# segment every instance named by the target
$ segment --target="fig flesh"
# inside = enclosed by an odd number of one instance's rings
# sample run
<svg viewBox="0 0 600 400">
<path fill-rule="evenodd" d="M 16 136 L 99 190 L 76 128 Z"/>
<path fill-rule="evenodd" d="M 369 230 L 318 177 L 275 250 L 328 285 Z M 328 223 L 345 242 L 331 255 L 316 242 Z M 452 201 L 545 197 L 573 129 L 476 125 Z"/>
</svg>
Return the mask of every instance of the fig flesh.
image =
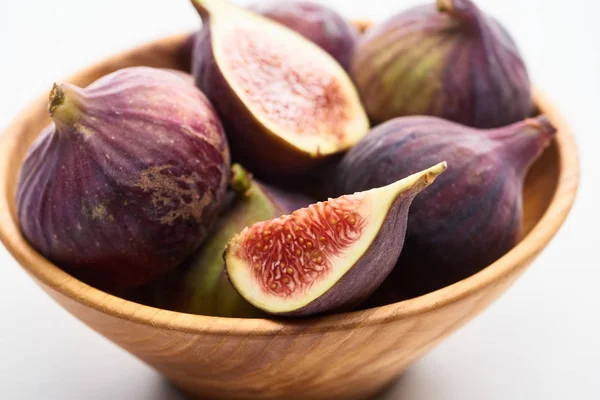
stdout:
<svg viewBox="0 0 600 400">
<path fill-rule="evenodd" d="M 438 0 L 436 5 L 430 4 L 415 7 L 394 16 L 384 22 L 369 29 L 357 46 L 351 68 L 351 73 L 369 115 L 374 122 L 381 123 L 396 117 L 415 115 L 425 115 L 436 116 L 478 128 L 501 127 L 521 120 L 530 115 L 532 108 L 530 84 L 525 64 L 513 40 L 500 23 L 480 10 L 471 0 Z"/>
<path fill-rule="evenodd" d="M 195 42 L 193 71 L 197 84 L 214 104 L 221 117 L 231 145 L 234 158 L 259 176 L 280 177 L 300 175 L 331 155 L 345 151 L 361 139 L 369 130 L 369 123 L 352 82 L 344 70 L 329 54 L 291 29 L 252 12 L 235 6 L 223 0 L 191 0 L 203 18 L 203 27 Z"/>
<path fill-rule="evenodd" d="M 197 249 L 211 227 L 221 207 L 227 183 L 229 158 L 228 146 L 219 120 L 208 100 L 182 73 L 136 66 L 114 72 L 83 88 L 70 84 L 55 85 L 50 96 L 49 112 L 53 121 L 41 134 L 31 147 L 22 166 L 17 191 L 17 214 L 23 235 L 41 253 L 80 279 L 103 289 L 125 289 L 140 285 L 176 266 Z"/>
<path fill-rule="evenodd" d="M 351 309 L 366 299 L 385 279 L 395 264 L 403 245 L 408 209 L 413 198 L 436 178 L 446 167 L 446 163 L 442 163 L 387 186 L 314 204 L 282 217 L 258 223 L 245 229 L 231 240 L 224 255 L 227 273 L 233 285 L 242 296 L 256 307 L 270 314 L 287 315 L 307 315 Z"/>
<path fill-rule="evenodd" d="M 219 217 L 209 237 L 185 266 L 171 272 L 154 283 L 154 295 L 156 306 L 175 311 L 195 314 L 226 317 L 255 317 L 264 316 L 263 312 L 254 307 L 240 296 L 228 280 L 224 266 L 223 253 L 229 240 L 246 227 L 260 221 L 272 219 L 309 205 L 313 201 L 301 195 L 282 191 L 260 183 L 252 178 L 239 164 L 232 165 L 231 186 L 236 193 L 232 206 Z"/>
<path fill-rule="evenodd" d="M 397 266 L 378 292 L 388 299 L 400 299 L 418 296 L 462 280 L 489 265 L 513 247 L 520 238 L 522 223 L 522 188 L 527 170 L 553 138 L 555 130 L 546 117 L 540 116 L 501 128 L 486 130 L 479 130 L 433 117 L 406 117 L 394 119 L 376 128 L 346 155 L 340 164 L 335 186 L 338 193 L 367 189 L 386 184 L 417 170 L 433 160 L 442 158 L 448 161 L 450 168 L 433 186 L 423 191 L 414 201 L 409 214 L 405 244 Z"/>
<path fill-rule="evenodd" d="M 253 4 L 248 8 L 297 32 L 326 51 L 333 57 L 348 71 L 351 59 L 359 34 L 355 26 L 334 10 L 324 5 L 309 1 L 283 1 L 268 0 Z"/>
</svg>

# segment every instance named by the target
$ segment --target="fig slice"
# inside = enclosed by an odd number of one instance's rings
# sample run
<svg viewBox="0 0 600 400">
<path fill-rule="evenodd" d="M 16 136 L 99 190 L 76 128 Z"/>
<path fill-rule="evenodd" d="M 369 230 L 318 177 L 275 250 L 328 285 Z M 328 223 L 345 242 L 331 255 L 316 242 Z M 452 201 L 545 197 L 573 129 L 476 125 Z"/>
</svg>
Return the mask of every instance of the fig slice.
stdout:
<svg viewBox="0 0 600 400">
<path fill-rule="evenodd" d="M 278 218 L 257 223 L 244 229 L 229 242 L 224 254 L 227 274 L 235 289 L 250 303 L 268 313 L 280 315 L 309 315 L 332 311 L 343 311 L 357 306 L 375 291 L 392 270 L 402 250 L 406 228 L 408 209 L 414 197 L 446 169 L 446 162 L 441 163 L 386 186 L 317 203 Z"/>
<path fill-rule="evenodd" d="M 297 176 L 310 169 L 328 156 L 347 150 L 368 133 L 369 122 L 356 89 L 343 67 L 328 53 L 298 33 L 270 19 L 222 0 L 191 0 L 203 19 L 203 28 L 198 36 L 194 50 L 193 70 L 197 85 L 206 93 L 221 117 L 236 159 L 263 176 Z"/>
</svg>

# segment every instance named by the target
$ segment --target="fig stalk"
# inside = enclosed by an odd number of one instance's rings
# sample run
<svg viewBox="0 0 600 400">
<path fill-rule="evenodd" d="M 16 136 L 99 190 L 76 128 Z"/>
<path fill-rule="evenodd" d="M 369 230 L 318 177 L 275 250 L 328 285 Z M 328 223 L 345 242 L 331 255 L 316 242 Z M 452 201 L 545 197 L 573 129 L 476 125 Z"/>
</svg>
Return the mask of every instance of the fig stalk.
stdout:
<svg viewBox="0 0 600 400">
<path fill-rule="evenodd" d="M 82 106 L 82 95 L 65 84 L 59 85 L 54 83 L 49 96 L 48 112 L 55 124 L 66 126 L 75 122 Z M 65 88 L 68 93 L 67 95 L 65 92 Z"/>
<path fill-rule="evenodd" d="M 437 0 L 436 4 L 438 11 L 446 13 L 456 18 L 468 23 L 477 23 L 477 14 L 474 10 L 472 4 L 469 4 L 469 0 Z"/>
</svg>

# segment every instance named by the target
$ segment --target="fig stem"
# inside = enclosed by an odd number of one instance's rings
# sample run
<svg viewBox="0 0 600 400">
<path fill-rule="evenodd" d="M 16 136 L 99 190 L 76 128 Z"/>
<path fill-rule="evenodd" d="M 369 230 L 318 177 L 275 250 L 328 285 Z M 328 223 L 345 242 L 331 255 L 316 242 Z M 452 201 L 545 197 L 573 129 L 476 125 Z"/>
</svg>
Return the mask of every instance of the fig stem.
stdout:
<svg viewBox="0 0 600 400">
<path fill-rule="evenodd" d="M 61 87 L 56 83 L 54 83 L 49 96 L 49 100 L 48 111 L 51 117 L 55 111 L 64 101 L 65 95 L 64 97 L 64 92 Z"/>
<path fill-rule="evenodd" d="M 548 118 L 544 115 L 540 115 L 533 118 L 529 118 L 525 119 L 524 123 L 529 126 L 542 133 L 543 136 L 546 143 L 550 142 L 554 137 L 557 130 Z"/>
<path fill-rule="evenodd" d="M 250 188 L 252 183 L 252 178 L 251 174 L 246 171 L 241 165 L 236 163 L 232 165 L 231 169 L 231 173 L 229 185 L 236 193 L 243 194 L 247 192 Z"/>
<path fill-rule="evenodd" d="M 448 14 L 463 21 L 470 22 L 474 23 L 477 22 L 477 8 L 474 3 L 470 0 L 436 0 L 436 6 L 439 12 L 447 13 Z"/>
<path fill-rule="evenodd" d="M 530 166 L 550 143 L 554 136 L 556 129 L 545 115 L 541 115 L 537 117 L 528 118 L 523 121 L 512 124 L 505 127 L 489 130 L 490 138 L 499 142 L 506 158 L 512 160 L 508 165 L 511 165 L 514 170 L 524 174 Z"/>
<path fill-rule="evenodd" d="M 49 99 L 48 112 L 53 121 L 58 125 L 62 125 L 67 126 L 77 120 L 82 106 L 82 94 L 78 92 L 74 88 L 67 84 L 58 84 L 54 83 L 53 87 L 49 95 Z"/>
</svg>

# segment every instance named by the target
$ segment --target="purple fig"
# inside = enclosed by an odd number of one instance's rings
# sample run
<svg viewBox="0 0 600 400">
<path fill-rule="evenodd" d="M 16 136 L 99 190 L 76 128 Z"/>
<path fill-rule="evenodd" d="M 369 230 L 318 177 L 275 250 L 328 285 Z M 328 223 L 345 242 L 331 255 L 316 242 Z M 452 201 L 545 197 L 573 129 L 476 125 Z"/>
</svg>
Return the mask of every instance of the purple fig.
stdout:
<svg viewBox="0 0 600 400">
<path fill-rule="evenodd" d="M 526 67 L 513 40 L 499 22 L 483 13 L 471 0 L 437 0 L 437 10 L 435 5 L 418 6 L 394 16 L 387 21 L 370 29 L 357 46 L 351 68 L 351 72 L 369 115 L 377 124 L 399 116 L 426 115 L 436 116 L 478 128 L 500 127 L 527 118 L 532 110 L 532 103 L 529 80 Z"/>
<path fill-rule="evenodd" d="M 29 150 L 21 170 L 17 193 L 17 211 L 22 233 L 37 250 L 72 274 L 98 287 L 108 289 L 123 289 L 140 285 L 176 266 L 199 247 L 221 207 L 227 183 L 229 156 L 228 146 L 220 123 L 211 105 L 202 93 L 179 73 L 144 67 L 122 69 L 110 74 L 83 88 L 70 84 L 55 85 L 50 95 L 49 112 L 53 122 L 41 134 Z"/>
<path fill-rule="evenodd" d="M 329 54 L 293 30 L 248 10 L 237 7 L 223 0 L 192 0 L 203 19 L 203 28 L 195 43 L 193 71 L 197 84 L 214 104 L 221 117 L 231 145 L 234 158 L 259 176 L 280 177 L 298 176 L 322 162 L 328 157 L 346 150 L 360 140 L 368 131 L 369 123 L 355 88 L 346 72 Z"/>
<path fill-rule="evenodd" d="M 416 296 L 445 286 L 467 277 L 490 264 L 516 244 L 521 233 L 522 219 L 522 189 L 527 170 L 553 138 L 555 129 L 544 115 L 500 128 L 485 130 L 479 130 L 433 117 L 405 117 L 395 119 L 377 127 L 345 156 L 340 165 L 335 185 L 338 193 L 364 190 L 386 184 L 415 171 L 434 160 L 446 159 L 450 166 L 448 172 L 440 177 L 438 182 L 415 199 L 410 211 L 404 248 L 397 265 L 385 286 L 399 296 Z"/>
<path fill-rule="evenodd" d="M 264 316 L 263 312 L 254 307 L 239 295 L 228 280 L 224 266 L 223 253 L 229 240 L 246 227 L 260 221 L 272 219 L 309 205 L 313 201 L 301 195 L 280 190 L 263 184 L 255 180 L 238 164 L 233 164 L 232 169 L 231 186 L 236 194 L 232 206 L 219 217 L 209 237 L 185 265 L 171 272 L 153 284 L 156 306 L 181 312 L 226 317 L 251 317 Z"/>
<path fill-rule="evenodd" d="M 359 34 L 358 29 L 351 23 L 334 10 L 324 5 L 308 1 L 283 1 L 268 0 L 248 6 L 251 10 L 282 24 L 299 33 L 325 50 L 348 71 L 351 59 Z"/>
<path fill-rule="evenodd" d="M 234 287 L 248 302 L 267 313 L 279 315 L 300 316 L 351 309 L 358 305 L 377 289 L 393 268 L 402 249 L 408 210 L 413 198 L 447 168 L 444 162 L 387 186 L 317 203 L 278 218 L 257 223 L 245 229 L 230 241 L 224 255 L 227 273 Z"/>
</svg>

